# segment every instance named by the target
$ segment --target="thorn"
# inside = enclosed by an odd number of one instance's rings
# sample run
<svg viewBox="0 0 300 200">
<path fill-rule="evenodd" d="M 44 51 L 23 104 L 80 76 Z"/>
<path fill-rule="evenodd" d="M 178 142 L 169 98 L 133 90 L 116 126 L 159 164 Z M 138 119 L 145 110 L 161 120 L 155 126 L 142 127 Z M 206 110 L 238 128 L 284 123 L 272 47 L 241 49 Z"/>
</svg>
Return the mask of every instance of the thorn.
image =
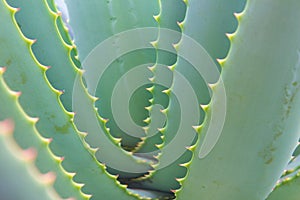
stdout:
<svg viewBox="0 0 300 200">
<path fill-rule="evenodd" d="M 47 70 L 48 70 L 52 68 L 51 66 L 42 66 Z"/>
<path fill-rule="evenodd" d="M 41 179 L 43 183 L 49 185 L 47 184 L 51 185 L 53 184 L 56 178 L 56 176 L 54 172 L 49 172 L 45 174 L 42 174 L 42 175 Z"/>
<path fill-rule="evenodd" d="M 175 180 L 179 182 L 183 182 L 185 180 L 185 176 L 184 178 L 175 178 Z"/>
<path fill-rule="evenodd" d="M 165 115 L 167 115 L 169 109 L 167 108 L 165 109 L 160 109 L 160 112 Z"/>
<path fill-rule="evenodd" d="M 173 48 L 178 52 L 180 44 L 178 43 L 174 44 L 172 44 Z M 174 65 L 173 64 L 173 66 L 174 66 Z M 170 68 L 170 67 L 169 66 L 169 68 Z"/>
<path fill-rule="evenodd" d="M 66 112 L 68 113 L 68 115 L 74 118 L 75 116 L 75 112 L 71 111 Z"/>
<path fill-rule="evenodd" d="M 188 0 L 183 0 L 183 1 L 187 6 L 188 4 Z"/>
<path fill-rule="evenodd" d="M 177 165 L 181 167 L 186 167 L 187 169 L 187 166 L 188 168 L 187 163 L 181 163 Z M 178 178 L 178 181 L 177 178 L 174 178 L 179 182 L 180 178 Z"/>
<path fill-rule="evenodd" d="M 184 21 L 181 22 L 177 21 L 177 25 L 179 26 L 182 31 L 184 27 Z"/>
<path fill-rule="evenodd" d="M 225 35 L 227 36 L 230 41 L 232 41 L 233 37 L 234 37 L 234 33 L 226 33 Z"/>
<path fill-rule="evenodd" d="M 166 127 L 162 127 L 164 128 L 157 128 L 158 131 L 162 133 L 164 133 L 166 131 Z"/>
<path fill-rule="evenodd" d="M 35 124 L 36 123 L 40 120 L 39 119 L 38 117 L 28 117 L 28 118 L 31 122 Z"/>
<path fill-rule="evenodd" d="M 44 138 L 43 140 L 48 144 L 50 144 L 53 140 L 53 138 Z"/>
<path fill-rule="evenodd" d="M 104 119 L 103 117 L 103 121 L 105 124 L 110 120 L 108 119 Z"/>
<path fill-rule="evenodd" d="M 149 130 L 149 127 L 142 127 L 142 129 L 143 129 L 145 134 L 147 135 Z"/>
<path fill-rule="evenodd" d="M 189 146 L 185 147 L 186 149 L 190 151 L 194 151 L 196 147 L 196 145 L 191 145 L 193 146 Z"/>
<path fill-rule="evenodd" d="M 155 146 L 159 149 L 163 149 L 161 148 L 165 145 L 163 144 L 155 144 Z M 159 157 L 159 155 L 155 156 L 156 155 L 152 156 L 156 159 L 160 158 Z"/>
<path fill-rule="evenodd" d="M 160 14 L 156 15 L 153 15 L 153 17 L 158 23 L 160 20 Z"/>
<path fill-rule="evenodd" d="M 219 63 L 222 68 L 226 60 L 226 58 L 222 59 L 216 59 L 218 63 Z"/>
<path fill-rule="evenodd" d="M 151 45 L 156 48 L 158 47 L 158 41 L 154 41 L 150 42 Z"/>
<path fill-rule="evenodd" d="M 201 125 L 197 125 L 199 126 L 192 126 L 194 130 L 198 133 L 199 133 L 203 126 Z"/>
<path fill-rule="evenodd" d="M 1 75 L 6 71 L 6 67 L 0 67 L 0 75 Z"/>
<path fill-rule="evenodd" d="M 168 89 L 161 91 L 169 96 L 171 92 L 171 91 L 170 87 L 169 89 Z"/>
<path fill-rule="evenodd" d="M 34 161 L 37 155 L 37 151 L 33 148 L 28 148 L 30 149 L 22 150 L 22 157 L 25 161 L 29 161 L 30 162 Z"/>
<path fill-rule="evenodd" d="M 77 183 L 76 181 L 75 185 L 79 188 L 81 188 L 86 184 L 81 183 Z"/>
<path fill-rule="evenodd" d="M 32 44 L 33 44 L 37 42 L 37 39 L 33 39 L 31 40 Z"/>
<path fill-rule="evenodd" d="M 20 91 L 10 91 L 10 93 L 18 98 L 21 96 L 22 92 Z"/>
<path fill-rule="evenodd" d="M 176 66 L 176 64 L 175 64 L 171 66 L 168 66 L 168 69 L 172 70 L 170 71 L 174 71 L 174 70 Z M 174 46 L 174 48 L 175 48 L 175 47 Z"/>
<path fill-rule="evenodd" d="M 159 110 L 162 114 L 166 114 L 169 109 L 167 108 L 162 108 L 164 109 L 159 109 Z"/>
<path fill-rule="evenodd" d="M 83 75 L 86 71 L 83 69 L 79 69 L 78 72 L 82 77 Z"/>
<path fill-rule="evenodd" d="M 0 134 L 6 135 L 14 133 L 13 132 L 14 128 L 14 124 L 13 120 L 9 119 L 7 119 L 3 121 L 0 121 Z"/>
<path fill-rule="evenodd" d="M 218 82 L 214 83 L 208 83 L 208 85 L 212 90 L 216 90 L 215 89 L 218 84 Z"/>
<path fill-rule="evenodd" d="M 142 121 L 149 124 L 151 120 L 150 117 L 147 117 L 147 118 Z M 148 126 L 147 131 L 149 128 Z M 145 128 L 147 127 L 142 127 Z"/>
<path fill-rule="evenodd" d="M 148 69 L 153 72 L 154 71 L 156 66 L 154 64 L 153 66 L 149 66 Z"/>
<path fill-rule="evenodd" d="M 66 172 L 67 175 L 72 178 L 77 174 L 73 172 Z M 77 182 L 73 182 L 77 185 L 77 183 L 79 187 L 79 184 Z"/>
<path fill-rule="evenodd" d="M 107 123 L 108 121 L 108 119 L 104 118 L 100 116 L 99 115 L 99 119 L 104 123 Z"/>
<path fill-rule="evenodd" d="M 200 104 L 200 106 L 203 110 L 207 112 L 209 108 L 209 105 L 204 105 Z"/>
<path fill-rule="evenodd" d="M 90 95 L 93 101 L 95 101 L 95 102 L 99 100 L 99 98 L 94 96 L 92 96 Z"/>
<path fill-rule="evenodd" d="M 152 78 L 148 78 L 148 79 L 150 82 L 154 82 L 155 81 L 155 77 L 150 77 Z"/>
<path fill-rule="evenodd" d="M 60 95 L 64 94 L 65 91 L 63 90 L 57 90 L 57 93 Z"/>
<path fill-rule="evenodd" d="M 152 98 L 153 99 L 149 99 L 149 103 L 154 104 L 154 99 Z"/>
<path fill-rule="evenodd" d="M 79 132 L 80 135 L 84 137 L 85 137 L 89 134 L 86 132 Z"/>
<path fill-rule="evenodd" d="M 122 139 L 123 138 L 114 138 L 112 139 L 116 142 L 114 143 L 121 143 Z"/>
<path fill-rule="evenodd" d="M 172 193 L 176 193 L 177 190 L 170 189 L 170 190 Z"/>
<path fill-rule="evenodd" d="M 90 149 L 94 154 L 100 149 L 98 148 L 94 148 L 90 147 Z"/>
<path fill-rule="evenodd" d="M 150 86 L 152 87 L 146 88 L 147 91 L 152 92 L 153 92 L 154 88 L 154 86 Z M 149 78 L 149 80 L 151 79 L 153 78 Z"/>
<path fill-rule="evenodd" d="M 145 110 L 151 111 L 153 107 L 151 104 L 150 106 L 143 107 L 145 108 Z"/>
<path fill-rule="evenodd" d="M 243 14 L 243 12 L 239 12 L 241 13 L 233 13 L 234 16 L 239 20 L 240 20 Z"/>
</svg>

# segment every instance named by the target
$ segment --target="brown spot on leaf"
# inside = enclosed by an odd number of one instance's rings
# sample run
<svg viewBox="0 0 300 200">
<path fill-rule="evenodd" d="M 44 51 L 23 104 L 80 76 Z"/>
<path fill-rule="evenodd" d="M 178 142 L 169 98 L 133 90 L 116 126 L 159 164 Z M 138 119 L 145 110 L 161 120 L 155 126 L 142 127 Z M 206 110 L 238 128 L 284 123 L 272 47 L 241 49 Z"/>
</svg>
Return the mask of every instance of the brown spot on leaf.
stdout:
<svg viewBox="0 0 300 200">
<path fill-rule="evenodd" d="M 8 59 L 6 62 L 6 66 L 12 65 L 10 64 L 12 63 L 11 59 Z"/>
<path fill-rule="evenodd" d="M 26 84 L 27 80 L 27 78 L 25 74 L 23 72 L 21 75 L 21 84 Z"/>
<path fill-rule="evenodd" d="M 260 152 L 259 151 L 259 156 L 263 159 L 265 164 L 269 164 L 272 163 L 273 159 L 273 154 L 276 149 L 273 145 L 274 144 L 271 144 L 266 147 Z"/>
<path fill-rule="evenodd" d="M 55 126 L 55 128 L 56 132 L 65 134 L 68 133 L 70 125 L 69 123 L 64 124 L 66 125 L 60 126 Z"/>
</svg>

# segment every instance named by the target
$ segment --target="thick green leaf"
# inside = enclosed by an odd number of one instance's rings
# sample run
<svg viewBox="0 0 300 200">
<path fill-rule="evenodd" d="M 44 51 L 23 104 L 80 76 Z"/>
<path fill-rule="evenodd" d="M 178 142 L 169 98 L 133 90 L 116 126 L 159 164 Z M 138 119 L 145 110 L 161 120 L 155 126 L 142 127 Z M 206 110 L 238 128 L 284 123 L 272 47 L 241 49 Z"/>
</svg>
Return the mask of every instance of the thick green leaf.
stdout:
<svg viewBox="0 0 300 200">
<path fill-rule="evenodd" d="M 284 199 L 289 200 L 298 200 L 300 197 L 300 189 L 299 191 L 300 185 L 299 172 L 293 177 L 283 181 L 281 184 L 277 185 L 272 193 L 268 196 L 267 200 L 280 200 Z"/>
<path fill-rule="evenodd" d="M 237 24 L 233 14 L 235 12 L 241 11 L 244 5 L 245 1 L 224 1 L 214 0 L 212 1 L 188 1 L 185 20 L 180 24 L 184 37 L 182 40 L 186 40 L 188 36 L 193 38 L 195 43 L 200 44 L 209 53 L 211 58 L 216 59 L 220 56 L 226 55 L 229 49 L 229 42 L 224 33 L 235 31 Z M 172 150 L 166 150 L 162 149 L 162 154 L 159 161 L 164 164 L 159 164 L 155 167 L 160 170 L 153 172 L 153 177 L 143 182 L 143 187 L 158 190 L 168 191 L 181 188 L 176 178 L 183 178 L 186 174 L 186 168 L 179 165 L 189 162 L 191 158 L 191 152 L 187 151 L 179 158 L 172 161 L 172 164 L 163 168 L 160 166 L 171 161 L 170 157 L 176 156 L 176 154 L 172 154 Z M 172 84 L 169 107 L 166 110 L 168 122 L 164 130 L 165 148 L 184 133 L 188 137 L 188 131 L 194 137 L 195 133 L 191 126 L 201 124 L 204 118 L 204 113 L 201 109 L 200 119 L 193 119 L 180 105 L 185 102 L 177 99 L 176 95 L 172 94 L 173 87 L 181 83 L 177 79 Z M 198 104 L 207 104 L 211 98 L 205 82 L 202 76 L 196 68 L 190 61 L 183 57 L 179 57 L 174 67 L 176 71 L 182 74 L 189 82 L 197 97 Z M 181 134 L 176 125 L 180 123 L 180 116 L 182 120 L 190 120 L 190 122 L 185 121 L 185 123 L 190 124 L 190 129 L 181 130 Z M 198 62 L 202 62 L 207 59 L 208 54 L 194 55 L 189 48 L 187 53 L 198 58 Z M 158 79 L 165 79 L 171 71 L 161 70 L 156 73 Z M 181 41 L 175 47 L 180 51 L 186 50 L 185 41 Z M 179 143 L 177 148 L 183 148 L 192 145 L 195 140 L 191 138 L 189 142 L 183 145 Z M 185 93 L 187 97 L 192 98 L 192 93 Z M 159 20 L 164 21 L 163 16 Z M 186 88 L 179 92 L 182 93 Z M 164 8 L 167 9 L 169 5 Z M 209 66 L 211 66 L 212 61 Z"/>
<path fill-rule="evenodd" d="M 42 64 L 51 68 L 46 73 L 48 79 L 53 87 L 64 92 L 60 97 L 61 100 L 66 110 L 72 111 L 72 92 L 74 80 L 76 76 L 76 68 L 70 60 L 70 55 L 72 48 L 72 46 L 67 45 L 58 33 L 62 33 L 58 29 L 57 22 L 61 21 L 58 14 L 49 9 L 47 1 L 34 1 L 28 2 L 20 0 L 8 0 L 7 2 L 12 6 L 21 9 L 16 15 L 16 20 L 23 34 L 28 38 L 37 41 L 32 46 L 32 50 L 38 61 Z"/>
<path fill-rule="evenodd" d="M 48 146 L 50 141 L 40 136 L 35 127 L 36 120 L 31 118 L 27 116 L 21 108 L 18 102 L 17 103 L 19 93 L 14 93 L 8 89 L 4 82 L 1 73 L 0 76 L 0 101 L 2 105 L 6 105 L 0 107 L 0 120 L 9 119 L 13 120 L 15 125 L 14 130 L 13 138 L 22 149 L 34 148 L 36 152 L 36 158 L 34 163 L 40 172 L 44 174 L 50 172 L 55 175 L 54 187 L 57 193 L 63 198 L 68 198 L 72 197 L 78 199 L 88 199 L 80 191 L 80 186 L 75 184 L 72 180 L 72 176 L 64 171 L 61 165 L 62 158 L 54 157 L 50 150 Z M 1 70 L 4 68 L 0 68 L 0 72 Z"/>
<path fill-rule="evenodd" d="M 116 181 L 116 177 L 112 177 L 106 173 L 103 165 L 99 164 L 73 124 L 73 115 L 64 111 L 63 107 L 59 99 L 60 93 L 52 88 L 45 75 L 46 68 L 38 63 L 31 50 L 32 42 L 25 38 L 21 33 L 14 18 L 15 11 L 7 6 L 5 2 L 1 0 L 0 13 L 1 26 L 0 39 L 0 53 L 1 57 L 0 62 L 0 66 L 6 66 L 7 70 L 3 77 L 8 86 L 15 91 L 21 91 L 22 94 L 19 100 L 21 106 L 30 117 L 39 117 L 36 127 L 43 138 L 52 138 L 49 148 L 55 156 L 63 157 L 62 166 L 67 172 L 75 173 L 73 179 L 76 183 L 84 184 L 82 191 L 87 194 L 93 195 L 93 199 L 98 199 L 103 197 L 120 199 L 124 197 L 130 199 L 135 197 L 130 197 L 123 187 L 120 187 Z M 99 184 L 103 182 L 107 184 Z"/>
<path fill-rule="evenodd" d="M 223 63 L 222 79 L 213 89 L 213 98 L 208 110 L 208 114 L 202 132 L 205 136 L 210 127 L 214 128 L 219 122 L 214 121 L 226 105 L 227 110 L 225 122 L 218 141 L 212 150 L 208 152 L 212 144 L 198 142 L 194 157 L 188 166 L 189 170 L 186 180 L 182 181 L 183 187 L 177 194 L 178 199 L 195 199 L 200 198 L 217 200 L 230 199 L 243 199 L 260 200 L 266 198 L 288 163 L 299 138 L 299 107 L 300 103 L 299 86 L 299 67 L 300 27 L 298 26 L 300 17 L 300 1 L 291 0 L 287 3 L 279 0 L 249 0 L 244 12 L 238 16 L 240 24 L 235 34 L 230 36 L 231 48 L 228 56 Z M 222 82 L 226 88 L 227 103 L 221 98 L 223 94 Z M 206 145 L 202 150 L 201 146 Z M 213 113 L 214 117 L 210 118 Z"/>
<path fill-rule="evenodd" d="M 157 27 L 157 24 L 153 17 L 158 11 L 158 2 L 144 0 L 140 1 L 116 1 L 112 0 L 106 1 L 93 1 L 85 2 L 84 1 L 66 1 L 69 10 L 70 18 L 70 22 L 75 36 L 75 40 L 81 61 L 85 64 L 84 60 L 88 57 L 89 53 L 99 44 L 105 40 L 120 32 L 132 29 L 146 27 Z M 98 73 L 93 70 L 89 70 L 92 66 L 83 66 L 86 70 L 85 76 L 89 92 L 100 99 L 95 104 L 101 117 L 109 120 L 106 125 L 110 129 L 110 133 L 113 137 L 122 139 L 121 142 L 122 146 L 127 149 L 133 149 L 141 139 L 136 136 L 144 134 L 143 126 L 147 125 L 143 121 L 149 116 L 148 111 L 144 107 L 150 106 L 149 101 L 151 97 L 148 91 L 139 93 L 140 106 L 129 106 L 131 115 L 122 119 L 124 124 L 119 125 L 117 118 L 112 111 L 111 99 L 113 92 L 118 80 L 131 69 L 139 65 L 146 64 L 150 66 L 155 62 L 155 49 L 136 50 L 125 55 L 119 55 L 116 47 L 116 59 L 108 66 L 101 65 L 101 57 L 97 65 L 98 70 L 104 70 L 102 77 L 95 77 Z M 118 104 L 121 108 L 128 109 L 124 96 Z M 131 86 L 128 80 L 125 84 L 118 84 L 124 90 L 129 92 L 127 87 Z M 115 46 L 121 45 L 118 40 L 118 37 L 115 37 Z M 153 39 L 149 40 L 149 43 L 155 40 L 157 36 L 153 35 Z M 100 78 L 96 85 L 91 82 Z M 133 116 L 136 123 L 132 123 L 131 116 Z M 87 140 L 90 144 L 92 142 L 87 135 Z M 134 39 L 139 40 L 139 36 Z M 120 109 L 118 112 L 122 112 Z M 135 129 L 129 128 L 134 127 Z"/>
<path fill-rule="evenodd" d="M 52 181 L 50 176 L 43 178 L 41 174 L 37 173 L 34 169 L 32 161 L 34 158 L 34 150 L 23 151 L 17 148 L 17 146 L 14 142 L 12 137 L 13 127 L 13 122 L 9 120 L 0 122 L 0 146 L 1 144 L 0 159 L 1 164 L 0 167 L 0 174 L 1 178 L 0 183 L 0 194 L 2 199 L 11 200 L 18 199 L 22 199 L 25 197 L 29 199 L 36 200 L 42 199 L 49 200 L 58 199 L 57 195 L 56 195 L 51 186 Z"/>
</svg>

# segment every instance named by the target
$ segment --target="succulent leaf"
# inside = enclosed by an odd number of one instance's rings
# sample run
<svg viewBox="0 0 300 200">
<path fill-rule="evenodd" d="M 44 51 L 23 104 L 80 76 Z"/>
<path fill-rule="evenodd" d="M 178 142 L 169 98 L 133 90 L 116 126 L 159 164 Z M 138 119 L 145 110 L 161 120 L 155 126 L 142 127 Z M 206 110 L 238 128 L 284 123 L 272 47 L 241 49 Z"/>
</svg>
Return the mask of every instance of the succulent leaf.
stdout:
<svg viewBox="0 0 300 200">
<path fill-rule="evenodd" d="M 296 0 L 283 1 L 279 0 L 119 0 L 95 1 L 64 0 L 68 9 L 68 14 L 59 12 L 58 0 L 27 1 L 17 0 L 0 0 L 0 145 L 2 149 L 0 153 L 0 194 L 3 199 L 157 199 L 256 200 L 299 199 L 300 150 L 299 146 L 300 64 L 300 3 Z"/>
<path fill-rule="evenodd" d="M 274 191 L 272 191 L 270 195 L 265 199 L 269 200 L 277 200 L 284 199 L 291 200 L 295 200 L 299 199 L 300 194 L 299 189 L 300 185 L 299 180 L 299 172 L 295 175 L 289 178 L 287 178 L 282 182 L 275 187 Z"/>
<path fill-rule="evenodd" d="M 296 25 L 300 16 L 298 10 L 300 5 L 298 1 L 289 1 L 289 4 L 284 4 L 280 1 L 261 1 L 249 0 L 244 11 L 238 18 L 240 24 L 236 32 L 230 37 L 231 43 L 231 48 L 228 56 L 224 62 L 221 79 L 213 90 L 213 96 L 202 133 L 205 134 L 209 127 L 218 124 L 213 121 L 209 124 L 212 109 L 219 110 L 224 102 L 220 95 L 222 91 L 221 82 L 225 84 L 227 99 L 227 110 L 225 122 L 218 142 L 209 154 L 203 157 L 199 156 L 201 140 L 197 145 L 193 159 L 190 165 L 188 175 L 181 190 L 177 194 L 179 199 L 189 198 L 194 199 L 200 196 L 206 199 L 261 199 L 266 198 L 287 164 L 296 146 L 299 135 L 299 114 L 294 109 L 300 102 L 300 97 L 298 92 L 299 70 L 299 63 L 300 29 Z M 293 32 L 281 31 L 293 29 Z M 245 116 L 240 113 L 247 113 Z"/>
<path fill-rule="evenodd" d="M 35 154 L 33 149 L 28 149 L 27 151 L 19 149 L 16 144 L 12 136 L 14 127 L 14 123 L 11 119 L 7 119 L 0 122 L 0 143 L 1 147 L 0 158 L 1 163 L 0 168 L 1 181 L 0 182 L 0 190 L 1 198 L 6 199 L 21 199 L 25 197 L 33 200 L 37 200 L 41 198 L 47 200 L 59 199 L 52 187 L 53 175 L 52 178 L 50 176 L 46 177 L 34 170 L 33 161 L 35 158 Z M 3 86 L 1 81 L 0 87 Z"/>
<path fill-rule="evenodd" d="M 49 149 L 49 144 L 52 140 L 41 137 L 35 127 L 35 125 L 38 119 L 33 119 L 26 115 L 20 106 L 18 102 L 19 94 L 9 90 L 5 84 L 1 73 L 0 77 L 0 91 L 1 95 L 0 97 L 0 101 L 4 106 L 0 107 L 0 120 L 8 119 L 12 119 L 15 125 L 14 130 L 13 138 L 18 145 L 24 150 L 33 148 L 36 152 L 36 155 L 34 163 L 39 172 L 44 174 L 49 173 L 54 173 L 56 178 L 53 184 L 53 186 L 57 193 L 63 198 L 68 198 L 72 197 L 78 199 L 89 199 L 81 193 L 79 186 L 72 181 L 72 176 L 66 172 L 64 170 L 61 165 L 63 158 L 54 156 Z"/>
<path fill-rule="evenodd" d="M 79 184 L 83 184 L 82 189 L 83 193 L 91 195 L 94 200 L 105 196 L 110 197 L 115 196 L 118 200 L 125 195 L 128 199 L 133 198 L 126 192 L 125 187 L 116 182 L 116 178 L 106 173 L 104 166 L 97 162 L 96 158 L 92 155 L 88 147 L 82 139 L 79 132 L 75 127 L 72 121 L 73 115 L 65 111 L 59 99 L 61 93 L 53 88 L 49 83 L 45 75 L 46 67 L 39 64 L 31 50 L 32 41 L 23 36 L 14 18 L 16 10 L 8 6 L 5 2 L 1 1 L 0 10 L 2 31 L 0 32 L 1 46 L 0 50 L 1 58 L 1 62 L 0 66 L 7 66 L 6 72 L 3 76 L 5 81 L 10 88 L 15 91 L 21 91 L 23 95 L 19 98 L 19 102 L 25 113 L 31 117 L 38 117 L 39 120 L 36 125 L 37 130 L 43 138 L 52 138 L 49 148 L 55 156 L 64 157 L 64 159 L 61 163 L 66 172 L 71 173 L 75 173 L 73 181 Z M 98 183 L 103 182 L 108 183 L 101 186 L 103 189 L 99 188 Z M 112 194 L 108 191 L 117 190 Z"/>
</svg>

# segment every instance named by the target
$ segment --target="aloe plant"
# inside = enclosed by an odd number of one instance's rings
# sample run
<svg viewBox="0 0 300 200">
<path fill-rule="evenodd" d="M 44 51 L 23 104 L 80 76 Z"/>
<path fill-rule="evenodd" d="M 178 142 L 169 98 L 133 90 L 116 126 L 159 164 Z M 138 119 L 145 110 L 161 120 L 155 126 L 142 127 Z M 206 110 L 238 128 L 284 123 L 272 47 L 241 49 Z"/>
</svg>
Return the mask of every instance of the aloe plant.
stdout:
<svg viewBox="0 0 300 200">
<path fill-rule="evenodd" d="M 121 0 L 93 1 L 65 0 L 69 19 L 63 21 L 61 13 L 53 0 L 34 1 L 0 0 L 0 127 L 1 159 L 0 172 L 0 195 L 4 199 L 191 199 L 222 200 L 226 199 L 273 200 L 282 199 L 295 200 L 300 198 L 299 181 L 299 141 L 300 97 L 299 91 L 300 63 L 300 2 L 296 0 L 227 0 Z"/>
</svg>

